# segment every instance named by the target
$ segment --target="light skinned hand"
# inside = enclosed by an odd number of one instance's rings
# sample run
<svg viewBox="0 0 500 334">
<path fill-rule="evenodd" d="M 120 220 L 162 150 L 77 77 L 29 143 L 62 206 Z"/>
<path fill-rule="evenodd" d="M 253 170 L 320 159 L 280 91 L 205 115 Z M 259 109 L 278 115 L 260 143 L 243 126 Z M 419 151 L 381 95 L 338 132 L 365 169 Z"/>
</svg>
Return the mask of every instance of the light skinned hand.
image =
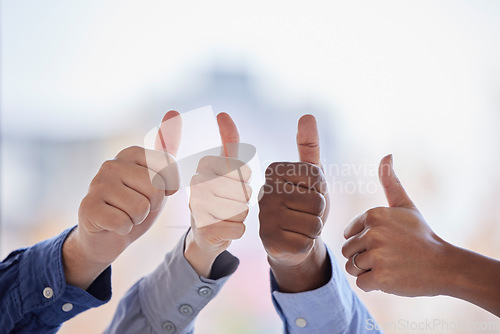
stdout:
<svg viewBox="0 0 500 334">
<path fill-rule="evenodd" d="M 155 142 L 155 151 L 136 146 L 127 148 L 118 153 L 116 157 L 103 163 L 99 171 L 90 184 L 87 194 L 82 201 L 79 210 L 79 224 L 68 237 L 63 246 L 63 259 L 67 283 L 86 289 L 95 279 L 106 268 L 134 241 L 146 232 L 152 225 L 163 208 L 166 197 L 176 192 L 179 185 L 179 174 L 174 156 L 179 148 L 182 123 L 179 113 L 171 110 L 164 117 Z"/>
<path fill-rule="evenodd" d="M 342 253 L 347 259 L 345 268 L 348 273 L 357 277 L 356 285 L 364 291 L 380 290 L 384 292 L 404 296 L 424 296 L 447 295 L 466 300 L 500 316 L 500 261 L 495 260 L 448 243 L 434 233 L 408 195 L 394 172 L 392 154 L 381 159 L 379 170 L 379 177 L 390 207 L 380 207 L 371 209 L 353 219 L 345 230 L 344 235 L 347 240 L 342 248 Z M 353 263 L 353 255 L 357 266 L 363 270 L 357 269 Z"/>
<path fill-rule="evenodd" d="M 218 255 L 228 248 L 232 241 L 241 238 L 245 231 L 244 221 L 247 216 L 249 209 L 248 205 L 252 192 L 250 185 L 251 169 L 244 163 L 238 159 L 239 134 L 236 126 L 230 116 L 224 112 L 217 116 L 217 120 L 222 143 L 222 151 L 220 156 L 205 156 L 199 162 L 196 173 L 192 178 L 190 186 L 191 192 L 189 204 L 191 212 L 191 229 L 186 237 L 185 257 L 199 275 L 205 277 L 209 277 L 213 263 Z"/>
</svg>

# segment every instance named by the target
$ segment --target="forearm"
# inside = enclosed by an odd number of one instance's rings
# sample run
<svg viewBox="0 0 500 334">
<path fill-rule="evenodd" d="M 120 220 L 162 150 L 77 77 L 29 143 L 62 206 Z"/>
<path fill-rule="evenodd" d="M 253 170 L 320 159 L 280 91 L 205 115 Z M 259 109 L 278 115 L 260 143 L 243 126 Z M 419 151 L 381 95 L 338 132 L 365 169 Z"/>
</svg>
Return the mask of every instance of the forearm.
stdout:
<svg viewBox="0 0 500 334">
<path fill-rule="evenodd" d="M 191 229 L 186 236 L 185 244 L 184 255 L 186 259 L 199 276 L 207 278 L 210 277 L 212 266 L 215 260 L 219 254 L 219 252 L 209 252 L 204 250 L 200 247 L 198 245 L 194 239 L 193 232 Z"/>
<path fill-rule="evenodd" d="M 84 248 L 78 236 L 78 227 L 72 231 L 65 241 L 62 248 L 63 262 L 65 276 L 67 284 L 86 290 L 92 283 L 111 263 L 99 263 L 90 258 Z"/>
<path fill-rule="evenodd" d="M 443 288 L 444 294 L 468 301 L 500 317 L 500 261 L 479 254 L 456 246 L 450 245 L 448 259 L 451 270 L 446 270 L 449 273 L 448 286 Z"/>
<path fill-rule="evenodd" d="M 283 266 L 269 258 L 268 259 L 274 276 L 281 292 L 293 293 L 314 290 L 326 284 L 331 279 L 331 265 L 328 259 L 326 248 L 321 238 L 317 238 L 314 247 L 307 259 L 300 264 L 292 267 L 287 266 Z"/>
</svg>

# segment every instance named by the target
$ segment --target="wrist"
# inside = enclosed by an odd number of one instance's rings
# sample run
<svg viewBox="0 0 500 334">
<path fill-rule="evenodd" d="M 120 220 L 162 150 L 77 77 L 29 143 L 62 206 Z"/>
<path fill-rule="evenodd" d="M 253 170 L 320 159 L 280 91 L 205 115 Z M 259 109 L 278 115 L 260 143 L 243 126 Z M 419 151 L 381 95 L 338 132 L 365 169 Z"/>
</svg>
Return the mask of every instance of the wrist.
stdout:
<svg viewBox="0 0 500 334">
<path fill-rule="evenodd" d="M 190 229 L 187 235 L 185 240 L 184 255 L 189 264 L 191 265 L 198 275 L 202 277 L 209 278 L 213 263 L 217 257 L 221 252 L 217 251 L 206 250 L 197 243 L 193 233 L 193 229 Z"/>
<path fill-rule="evenodd" d="M 458 277 L 457 272 L 459 272 L 459 265 L 456 260 L 461 256 L 459 248 L 453 245 L 443 241 L 442 247 L 439 247 L 439 250 L 437 254 L 438 264 L 433 266 L 435 270 L 429 278 L 434 282 L 434 291 L 430 291 L 428 295 L 432 296 L 439 295 L 449 295 L 453 294 L 453 288 L 457 286 L 458 282 Z"/>
<path fill-rule="evenodd" d="M 442 290 L 442 294 L 468 301 L 500 317 L 500 289 L 498 289 L 498 277 L 500 277 L 500 261 L 450 244 L 449 246 L 447 275 L 448 279 L 448 286 Z"/>
<path fill-rule="evenodd" d="M 444 278 L 441 291 L 442 294 L 454 297 L 463 298 L 468 293 L 474 291 L 479 291 L 489 284 L 485 281 L 481 281 L 481 273 L 485 272 L 487 258 L 477 253 L 459 247 L 454 245 L 448 244 L 445 258 L 448 265 L 444 269 L 442 274 Z"/>
<path fill-rule="evenodd" d="M 274 276 L 281 292 L 293 293 L 314 290 L 328 283 L 331 278 L 331 265 L 328 256 L 327 249 L 320 237 L 315 242 L 313 248 L 304 261 L 296 265 L 291 266 L 283 264 L 268 257 L 268 261 Z"/>
<path fill-rule="evenodd" d="M 86 249 L 85 244 L 82 239 L 77 226 L 70 234 L 69 234 L 64 243 L 62 249 L 62 257 L 66 283 L 80 288 L 86 290 L 99 275 L 109 266 L 111 262 L 99 262 L 94 260 L 85 249 Z"/>
</svg>

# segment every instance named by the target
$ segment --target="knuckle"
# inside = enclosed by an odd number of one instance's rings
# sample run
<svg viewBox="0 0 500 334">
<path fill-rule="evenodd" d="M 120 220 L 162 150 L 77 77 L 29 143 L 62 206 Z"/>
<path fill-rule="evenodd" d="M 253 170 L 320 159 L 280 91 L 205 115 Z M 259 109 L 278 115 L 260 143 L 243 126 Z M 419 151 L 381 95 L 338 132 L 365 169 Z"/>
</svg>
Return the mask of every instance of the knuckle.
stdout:
<svg viewBox="0 0 500 334">
<path fill-rule="evenodd" d="M 193 211 L 198 211 L 201 206 L 200 206 L 203 202 L 196 194 L 192 192 L 189 201 L 189 208 Z"/>
<path fill-rule="evenodd" d="M 265 228 L 264 229 L 261 223 L 259 230 L 259 236 L 261 240 L 265 243 L 265 242 L 267 238 L 267 232 Z M 259 220 L 260 222 L 260 219 Z"/>
<path fill-rule="evenodd" d="M 242 172 L 245 177 L 246 182 L 247 181 L 250 180 L 250 179 L 252 175 L 252 171 L 249 165 L 248 164 L 244 164 L 241 168 L 242 168 Z"/>
<path fill-rule="evenodd" d="M 266 207 L 269 202 L 269 197 L 272 190 L 272 186 L 265 184 L 260 188 L 258 196 L 258 202 L 260 210 L 262 210 Z"/>
<path fill-rule="evenodd" d="M 130 219 L 127 215 L 123 214 L 117 210 L 113 210 L 109 215 L 108 217 L 103 224 L 103 225 L 107 226 L 110 230 L 115 231 L 127 228 L 131 223 Z"/>
<path fill-rule="evenodd" d="M 163 190 L 162 193 L 159 195 L 154 195 L 150 200 L 150 210 L 151 212 L 155 212 L 161 209 L 163 205 L 164 198 L 165 198 Z"/>
<path fill-rule="evenodd" d="M 263 243 L 267 243 L 269 240 L 277 237 L 278 233 L 275 228 L 271 225 L 270 226 L 266 220 L 261 219 L 260 220 L 261 216 L 259 213 L 259 219 L 260 223 L 259 228 L 259 236 L 263 242 Z"/>
<path fill-rule="evenodd" d="M 313 177 L 314 173 L 313 173 L 315 165 L 312 164 L 307 162 L 297 162 L 291 164 L 294 170 L 294 175 L 297 176 L 304 178 L 313 179 Z"/>
<path fill-rule="evenodd" d="M 137 218 L 145 218 L 145 216 L 149 213 L 150 209 L 150 203 L 148 199 L 144 197 L 143 197 L 139 200 L 138 200 L 135 206 L 134 211 L 134 216 Z"/>
<path fill-rule="evenodd" d="M 248 214 L 249 210 L 249 205 L 246 203 L 239 203 L 237 206 L 237 210 L 242 213 L 246 215 L 245 216 Z"/>
<path fill-rule="evenodd" d="M 202 183 L 200 174 L 196 174 L 191 178 L 190 183 L 190 187 L 192 188 L 197 186 L 201 183 Z"/>
<path fill-rule="evenodd" d="M 244 234 L 246 230 L 246 226 L 243 224 L 239 224 L 242 226 L 240 226 L 235 234 L 235 240 L 238 239 L 240 239 Z"/>
<path fill-rule="evenodd" d="M 273 257 L 277 257 L 281 256 L 285 254 L 291 254 L 290 249 L 289 251 L 290 246 L 285 244 L 281 241 L 279 239 L 266 236 L 262 241 L 267 253 Z"/>
<path fill-rule="evenodd" d="M 279 164 L 278 162 L 274 162 L 270 164 L 266 169 L 266 175 L 270 173 L 272 174 L 277 168 L 277 167 Z"/>
<path fill-rule="evenodd" d="M 239 160 L 237 160 L 237 163 L 234 167 L 240 171 L 242 180 L 243 182 L 247 182 L 251 179 L 252 173 L 252 171 L 248 164 L 246 164 Z"/>
<path fill-rule="evenodd" d="M 231 217 L 230 218 L 237 221 L 241 221 L 241 222 L 245 220 L 249 212 L 249 208 L 247 204 L 246 203 L 242 203 L 240 204 L 236 204 L 233 210 L 233 214 L 235 214 Z"/>
<path fill-rule="evenodd" d="M 317 194 L 316 197 L 315 201 L 313 203 L 314 213 L 318 214 L 319 215 L 325 209 L 326 205 L 326 200 L 323 195 Z"/>
<path fill-rule="evenodd" d="M 383 219 L 385 208 L 381 207 L 375 207 L 377 208 L 372 208 L 368 210 L 365 214 L 366 214 L 366 222 L 370 224 L 374 224 L 378 222 Z"/>
<path fill-rule="evenodd" d="M 243 214 L 244 212 L 244 217 L 245 219 L 248 215 L 249 211 L 249 205 L 246 203 L 245 202 L 243 209 L 244 209 Z"/>
<path fill-rule="evenodd" d="M 373 246 L 377 241 L 378 239 L 377 231 L 376 231 L 372 228 L 365 230 L 365 232 L 363 238 L 369 247 Z"/>
<path fill-rule="evenodd" d="M 358 276 L 358 278 L 356 280 L 356 284 L 358 287 L 359 288 L 365 292 L 369 292 L 370 291 L 367 286 L 366 287 L 364 280 L 360 277 L 362 276 Z"/>
<path fill-rule="evenodd" d="M 350 260 L 347 260 L 344 267 L 345 267 L 346 272 L 350 274 L 352 276 L 359 276 L 356 274 L 358 274 L 356 270 L 352 265 Z"/>
<path fill-rule="evenodd" d="M 349 241 L 348 241 L 342 246 L 341 251 L 342 255 L 346 258 L 348 258 L 348 251 L 347 253 L 349 246 Z"/>
<path fill-rule="evenodd" d="M 118 168 L 118 162 L 115 160 L 107 160 L 102 163 L 99 173 L 100 172 L 101 173 L 107 174 L 116 172 Z"/>
<path fill-rule="evenodd" d="M 197 195 L 207 194 L 205 193 L 210 192 L 211 192 L 211 188 L 214 188 L 213 184 L 218 181 L 215 179 L 210 179 L 201 174 L 195 174 L 191 180 L 190 184 L 191 192 Z"/>
<path fill-rule="evenodd" d="M 247 185 L 245 186 L 248 198 L 249 201 L 251 197 L 252 197 L 253 193 L 253 188 L 249 185 Z"/>
<path fill-rule="evenodd" d="M 144 153 L 145 150 L 142 147 L 134 145 L 135 146 L 131 146 L 125 149 L 124 151 L 133 155 L 141 153 Z"/>
<path fill-rule="evenodd" d="M 211 157 L 209 156 L 203 156 L 199 161 L 199 167 L 200 165 L 202 166 L 206 165 L 211 159 Z"/>
<path fill-rule="evenodd" d="M 161 174 L 154 172 L 147 170 L 149 171 L 144 171 L 144 173 L 149 179 L 151 185 L 154 190 L 164 192 L 167 188 L 167 184 Z"/>
<path fill-rule="evenodd" d="M 265 176 L 269 178 L 276 178 L 284 175 L 286 164 L 287 163 L 282 162 L 272 162 L 267 168 L 265 172 Z"/>
<path fill-rule="evenodd" d="M 130 158 L 139 154 L 146 154 L 143 152 L 145 152 L 144 148 L 137 146 L 131 146 L 124 149 L 117 154 L 117 158 L 130 159 Z"/>
<path fill-rule="evenodd" d="M 84 214 L 88 211 L 87 210 L 92 208 L 95 207 L 95 201 L 91 195 L 89 194 L 87 194 L 82 200 L 80 204 L 79 211 L 80 214 Z"/>
<path fill-rule="evenodd" d="M 107 182 L 107 178 L 105 177 L 96 176 L 92 181 L 89 187 L 89 191 L 88 196 L 94 198 L 102 198 L 105 194 L 109 193 L 112 186 Z"/>
<path fill-rule="evenodd" d="M 153 188 L 151 191 L 150 199 L 150 203 L 153 204 L 154 202 L 155 207 L 162 204 L 165 197 L 165 192 L 163 189 L 154 187 Z"/>
<path fill-rule="evenodd" d="M 382 265 L 383 267 L 383 262 L 384 258 L 380 253 L 376 251 L 371 251 L 373 252 L 368 252 L 366 256 L 368 257 L 368 261 L 372 263 L 374 267 L 381 268 Z"/>
<path fill-rule="evenodd" d="M 388 275 L 386 270 L 380 270 L 380 269 L 373 273 L 374 280 L 376 284 L 376 285 L 379 289 L 383 289 L 389 282 L 391 274 Z"/>
<path fill-rule="evenodd" d="M 310 164 L 309 165 L 309 174 L 316 184 L 321 184 L 323 181 L 323 173 L 320 167 L 316 165 Z"/>
<path fill-rule="evenodd" d="M 203 156 L 199 161 L 198 166 L 198 170 L 203 170 L 208 169 L 208 170 L 212 169 L 213 165 L 216 161 L 217 157 L 213 156 Z"/>
<path fill-rule="evenodd" d="M 322 231 L 323 225 L 321 218 L 316 216 L 315 218 L 314 216 L 314 220 L 311 225 L 312 227 L 312 235 L 316 237 L 320 236 Z"/>
</svg>

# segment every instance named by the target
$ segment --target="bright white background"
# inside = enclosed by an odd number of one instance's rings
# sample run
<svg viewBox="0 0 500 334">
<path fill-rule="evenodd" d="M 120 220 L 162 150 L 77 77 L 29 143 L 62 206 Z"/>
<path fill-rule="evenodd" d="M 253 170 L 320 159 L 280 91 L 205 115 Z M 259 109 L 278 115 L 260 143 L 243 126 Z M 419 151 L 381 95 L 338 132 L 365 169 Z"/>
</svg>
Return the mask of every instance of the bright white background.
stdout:
<svg viewBox="0 0 500 334">
<path fill-rule="evenodd" d="M 3 0 L 1 11 L 1 203 L 0 250 L 2 258 L 17 247 L 30 245 L 60 232 L 64 228 L 77 223 L 78 205 L 101 163 L 129 145 L 142 145 L 144 136 L 170 108 L 185 112 L 210 104 L 215 112 L 228 111 L 238 123 L 243 141 L 256 145 L 263 167 L 271 161 L 297 159 L 294 143 L 296 122 L 303 113 L 314 113 L 319 120 L 322 139 L 322 151 L 332 188 L 333 210 L 325 228 L 324 237 L 341 262 L 342 231 L 352 217 L 373 206 L 386 205 L 373 171 L 381 156 L 393 152 L 397 172 L 431 226 L 443 239 L 500 259 L 499 151 L 500 147 L 500 2 L 496 1 L 251 1 L 48 1 Z M 276 333 L 282 328 L 269 300 L 266 259 L 258 238 L 257 207 L 253 208 L 247 223 L 248 229 L 244 238 L 230 248 L 242 261 L 240 268 L 221 293 L 201 314 L 196 325 L 199 333 Z M 188 221 L 187 196 L 172 198 L 159 222 L 117 261 L 113 274 L 114 294 L 112 301 L 98 310 L 89 311 L 63 325 L 62 333 L 101 332 L 112 316 L 117 302 L 129 286 L 153 269 L 181 235 Z M 434 319 L 465 323 L 499 321 L 488 313 L 466 303 L 445 297 L 408 299 L 376 293 L 366 294 L 354 288 L 381 324 L 405 319 L 416 322 Z M 358 182 L 370 184 L 370 192 Z M 191 140 L 198 140 L 194 130 Z"/>
</svg>

